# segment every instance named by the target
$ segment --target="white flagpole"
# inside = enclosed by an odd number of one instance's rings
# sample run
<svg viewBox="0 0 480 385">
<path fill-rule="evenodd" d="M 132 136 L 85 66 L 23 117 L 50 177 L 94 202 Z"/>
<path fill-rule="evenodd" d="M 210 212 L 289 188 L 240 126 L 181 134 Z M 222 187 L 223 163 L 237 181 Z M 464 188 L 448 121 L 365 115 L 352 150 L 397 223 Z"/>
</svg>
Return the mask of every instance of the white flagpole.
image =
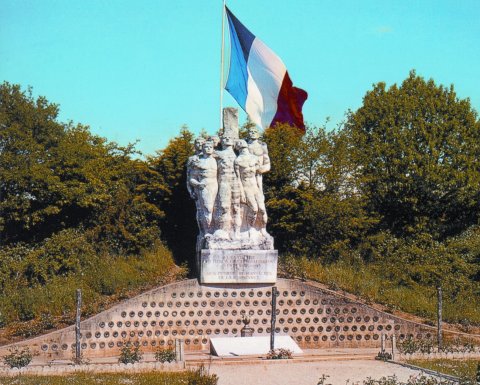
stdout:
<svg viewBox="0 0 480 385">
<path fill-rule="evenodd" d="M 220 79 L 220 130 L 222 130 L 222 122 L 223 104 L 224 74 L 224 42 L 225 20 L 225 9 L 226 3 L 225 5 L 226 0 L 223 0 L 222 11 L 222 31 L 221 52 L 221 58 Z"/>
</svg>

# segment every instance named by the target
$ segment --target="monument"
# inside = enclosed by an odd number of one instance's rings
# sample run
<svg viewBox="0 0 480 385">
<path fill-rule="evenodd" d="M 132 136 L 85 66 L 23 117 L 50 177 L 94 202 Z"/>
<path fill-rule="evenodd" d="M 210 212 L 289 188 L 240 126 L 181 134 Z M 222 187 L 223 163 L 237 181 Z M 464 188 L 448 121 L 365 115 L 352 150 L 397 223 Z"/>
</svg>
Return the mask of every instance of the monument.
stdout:
<svg viewBox="0 0 480 385">
<path fill-rule="evenodd" d="M 263 190 L 263 174 L 270 170 L 270 161 L 266 144 L 260 141 L 258 130 L 254 127 L 249 129 L 247 141 L 239 138 L 238 113 L 235 108 L 224 108 L 223 113 L 223 132 L 221 137 L 198 138 L 195 142 L 195 154 L 187 161 L 187 187 L 191 197 L 196 201 L 196 215 L 199 231 L 196 248 L 198 269 L 201 283 L 272 283 L 276 282 L 278 253 L 274 248 L 273 237 L 266 231 L 267 215 Z"/>
</svg>

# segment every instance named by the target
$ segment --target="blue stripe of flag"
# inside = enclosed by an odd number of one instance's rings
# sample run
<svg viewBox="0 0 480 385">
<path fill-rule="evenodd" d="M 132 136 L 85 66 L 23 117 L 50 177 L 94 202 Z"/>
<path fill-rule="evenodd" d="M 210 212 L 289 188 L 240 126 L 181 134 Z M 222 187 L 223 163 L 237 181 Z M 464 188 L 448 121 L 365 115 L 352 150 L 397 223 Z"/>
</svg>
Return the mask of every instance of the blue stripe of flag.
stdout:
<svg viewBox="0 0 480 385">
<path fill-rule="evenodd" d="M 230 11 L 226 6 L 226 11 L 229 25 L 231 46 L 230 65 L 227 83 L 225 87 L 230 94 L 234 97 L 241 107 L 245 110 L 247 95 L 247 84 L 248 80 L 247 65 L 250 49 L 255 38 L 255 37 Z"/>
</svg>

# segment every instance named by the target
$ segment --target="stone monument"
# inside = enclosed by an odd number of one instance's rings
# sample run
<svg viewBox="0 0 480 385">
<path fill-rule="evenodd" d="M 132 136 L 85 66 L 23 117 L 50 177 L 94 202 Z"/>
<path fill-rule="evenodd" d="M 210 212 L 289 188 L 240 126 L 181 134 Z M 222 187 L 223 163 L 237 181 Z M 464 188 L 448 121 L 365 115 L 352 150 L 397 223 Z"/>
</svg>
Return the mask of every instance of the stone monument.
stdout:
<svg viewBox="0 0 480 385">
<path fill-rule="evenodd" d="M 274 248 L 273 239 L 266 230 L 267 216 L 263 191 L 263 180 L 262 175 L 270 170 L 270 161 L 266 144 L 259 141 L 259 134 L 255 127 L 249 130 L 247 141 L 239 139 L 238 112 L 235 108 L 224 108 L 223 113 L 223 131 L 220 138 L 213 136 L 206 139 L 198 138 L 195 142 L 196 154 L 189 158 L 187 165 L 187 187 L 191 197 L 196 201 L 196 217 L 199 229 L 196 250 L 201 283 L 272 283 L 276 282 L 278 253 Z"/>
</svg>

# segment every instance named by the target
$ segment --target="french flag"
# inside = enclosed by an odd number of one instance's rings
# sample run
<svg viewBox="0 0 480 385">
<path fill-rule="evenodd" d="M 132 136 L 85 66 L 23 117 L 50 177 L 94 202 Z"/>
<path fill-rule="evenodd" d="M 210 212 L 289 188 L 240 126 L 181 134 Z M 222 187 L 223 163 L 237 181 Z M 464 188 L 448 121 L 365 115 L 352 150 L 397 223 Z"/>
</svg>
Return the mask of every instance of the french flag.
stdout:
<svg viewBox="0 0 480 385">
<path fill-rule="evenodd" d="M 302 107 L 308 95 L 304 90 L 294 87 L 284 64 L 280 58 L 268 47 L 245 27 L 232 13 L 229 9 L 225 6 L 229 25 L 231 46 L 230 65 L 228 79 L 225 87 L 251 119 L 255 123 L 263 128 L 272 127 L 279 123 L 286 123 L 305 131 L 305 125 L 303 120 Z"/>
</svg>

